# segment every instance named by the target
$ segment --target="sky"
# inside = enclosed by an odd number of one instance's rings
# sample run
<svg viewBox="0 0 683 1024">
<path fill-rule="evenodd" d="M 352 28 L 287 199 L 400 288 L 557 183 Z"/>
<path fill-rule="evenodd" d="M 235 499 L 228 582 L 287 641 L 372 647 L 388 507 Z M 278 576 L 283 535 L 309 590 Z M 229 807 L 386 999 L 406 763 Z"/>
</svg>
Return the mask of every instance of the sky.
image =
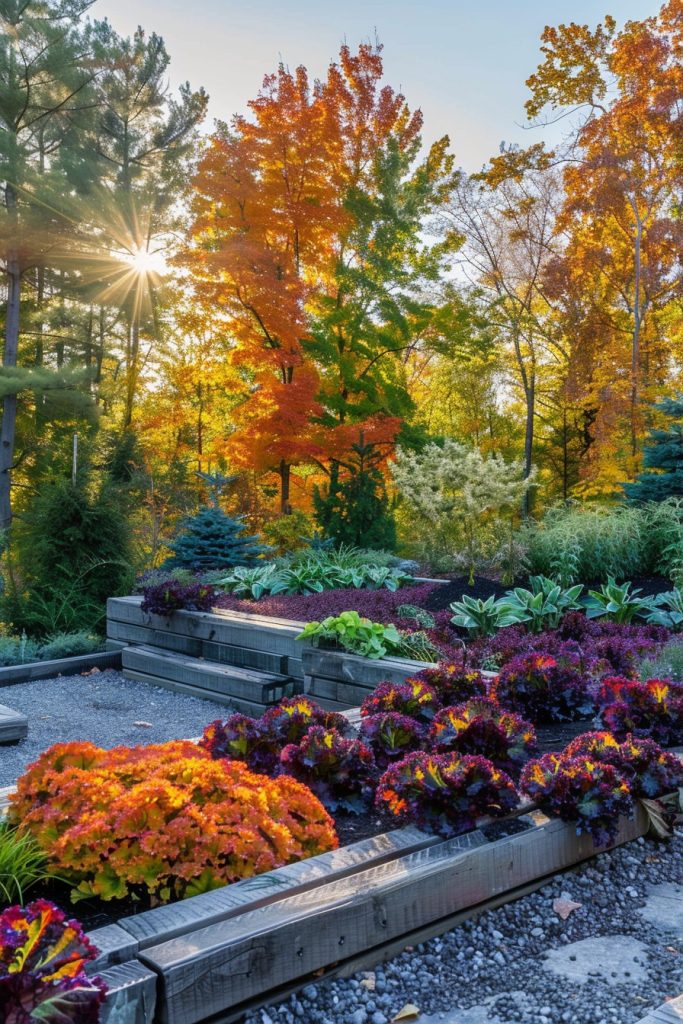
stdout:
<svg viewBox="0 0 683 1024">
<path fill-rule="evenodd" d="M 304 64 L 312 75 L 321 76 L 344 40 L 352 47 L 377 35 L 384 47 L 386 82 L 403 92 L 411 108 L 422 108 L 426 143 L 448 133 L 457 163 L 470 171 L 478 170 L 497 151 L 502 141 L 527 145 L 545 136 L 553 143 L 559 129 L 525 128 L 526 79 L 538 65 L 540 35 L 545 25 L 572 21 L 594 25 L 610 12 L 620 23 L 657 13 L 658 0 L 439 0 L 185 0 L 97 0 L 90 12 L 96 18 L 106 17 L 121 34 L 130 34 L 139 25 L 164 37 L 171 59 L 170 85 L 189 80 L 193 87 L 203 85 L 210 95 L 209 128 L 215 119 L 229 120 L 235 112 L 246 112 L 246 104 L 258 91 L 264 74 L 275 69 L 281 60 L 292 68 Z"/>
</svg>

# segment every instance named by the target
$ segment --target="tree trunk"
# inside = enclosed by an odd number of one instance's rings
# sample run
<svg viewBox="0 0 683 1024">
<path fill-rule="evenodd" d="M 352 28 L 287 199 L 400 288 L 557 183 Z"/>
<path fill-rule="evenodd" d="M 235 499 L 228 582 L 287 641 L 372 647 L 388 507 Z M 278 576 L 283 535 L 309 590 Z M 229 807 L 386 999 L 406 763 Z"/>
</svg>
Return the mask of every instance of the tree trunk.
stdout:
<svg viewBox="0 0 683 1024">
<path fill-rule="evenodd" d="M 3 403 L 2 421 L 0 427 L 0 531 L 10 528 L 12 518 L 11 495 L 11 475 L 14 459 L 15 436 L 17 409 L 17 394 L 5 396 Z M 15 367 L 17 363 L 20 323 L 21 269 L 17 253 L 10 252 L 7 262 L 7 286 L 8 290 L 3 361 L 3 367 Z M 16 205 L 17 201 L 15 190 L 8 183 L 5 190 L 5 200 L 10 219 L 16 227 L 17 215 Z"/>
<path fill-rule="evenodd" d="M 281 515 L 289 515 L 292 511 L 290 500 L 290 480 L 291 468 L 284 459 L 280 461 L 279 472 L 281 483 L 281 492 L 280 511 Z"/>
<path fill-rule="evenodd" d="M 140 328 L 139 321 L 136 316 L 129 327 L 128 350 L 128 355 L 126 371 L 126 397 L 123 424 L 124 429 L 128 429 L 132 423 L 134 402 L 137 385 L 140 339 Z"/>
<path fill-rule="evenodd" d="M 630 409 L 631 415 L 631 446 L 632 456 L 634 460 L 638 450 L 637 412 L 639 396 L 639 374 L 640 338 L 642 314 L 641 305 L 641 273 L 642 251 L 642 223 L 636 209 L 636 230 L 634 260 L 634 322 L 632 342 L 631 379 Z M 635 479 L 635 465 L 632 472 Z"/>
</svg>

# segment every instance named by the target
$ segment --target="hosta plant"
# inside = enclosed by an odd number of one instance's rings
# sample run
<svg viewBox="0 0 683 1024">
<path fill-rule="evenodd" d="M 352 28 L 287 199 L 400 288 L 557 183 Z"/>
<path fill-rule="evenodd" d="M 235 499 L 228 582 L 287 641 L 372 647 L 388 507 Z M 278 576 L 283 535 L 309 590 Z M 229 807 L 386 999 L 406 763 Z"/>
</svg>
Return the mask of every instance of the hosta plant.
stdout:
<svg viewBox="0 0 683 1024">
<path fill-rule="evenodd" d="M 280 754 L 281 770 L 303 783 L 312 791 L 331 812 L 342 811 L 354 814 L 362 813 L 368 806 L 373 796 L 376 770 L 372 751 L 361 740 L 342 737 L 337 730 L 313 725 L 299 743 L 287 745 Z"/>
<path fill-rule="evenodd" d="M 384 682 L 379 684 L 371 694 L 362 701 L 360 712 L 362 717 L 388 712 L 394 712 L 411 717 L 424 724 L 429 723 L 441 706 L 441 702 L 433 688 L 426 683 L 416 678 L 410 678 L 401 683 Z"/>
<path fill-rule="evenodd" d="M 469 831 L 476 827 L 478 818 L 504 816 L 515 808 L 518 801 L 517 793 L 510 777 L 483 757 L 413 752 L 383 773 L 377 788 L 376 804 L 380 809 L 388 810 L 402 822 L 414 824 L 427 831 L 448 837 Z"/>
<path fill-rule="evenodd" d="M 603 584 L 599 590 L 590 590 L 586 605 L 586 613 L 589 618 L 596 618 L 605 617 L 616 623 L 623 624 L 631 623 L 635 618 L 647 618 L 654 608 L 652 599 L 640 597 L 641 589 L 632 590 L 630 581 L 618 586 L 613 577 L 608 577 L 608 584 Z"/>
<path fill-rule="evenodd" d="M 683 685 L 664 680 L 651 679 L 644 682 L 618 677 L 608 677 L 603 682 L 598 694 L 602 724 L 622 740 L 629 734 L 639 738 L 650 738 L 664 746 L 673 746 L 683 742 Z"/>
<path fill-rule="evenodd" d="M 488 759 L 498 768 L 512 775 L 519 774 L 524 764 L 537 753 L 536 733 L 532 725 L 518 715 L 503 708 L 492 698 L 479 697 L 455 706 L 445 708 L 436 714 L 427 737 L 427 749 L 439 752 L 456 752 L 463 754 L 480 755 Z"/>
<path fill-rule="evenodd" d="M 530 589 L 517 588 L 507 593 L 503 599 L 503 605 L 506 611 L 506 618 L 525 625 L 530 632 L 539 634 L 542 630 L 557 628 L 563 616 L 567 613 L 582 608 L 579 599 L 584 587 L 579 584 L 568 588 L 564 588 L 545 576 L 532 576 L 530 580 Z"/>
<path fill-rule="evenodd" d="M 39 899 L 25 907 L 9 906 L 0 915 L 0 1019 L 7 1024 L 98 1024 L 100 1009 L 108 988 L 100 978 L 88 978 L 85 972 L 86 963 L 95 958 L 98 952 L 88 939 L 77 921 L 67 919 L 62 911 L 50 901 Z"/>
<path fill-rule="evenodd" d="M 633 810 L 633 802 L 629 786 L 622 774 L 613 766 L 585 756 L 570 757 L 549 753 L 526 764 L 521 777 L 520 787 L 528 796 L 539 802 L 542 808 L 566 821 L 575 823 L 577 834 L 586 833 L 591 836 L 596 846 L 606 845 L 614 839 L 618 831 L 620 814 L 630 816 Z"/>
<path fill-rule="evenodd" d="M 577 737 L 564 749 L 563 756 L 570 758 L 582 756 L 612 765 L 621 773 L 628 783 L 633 795 L 642 798 L 653 799 L 673 791 L 683 785 L 683 764 L 678 757 L 664 750 L 652 740 L 629 737 L 621 744 L 611 733 L 604 731 L 593 731 Z"/>
<path fill-rule="evenodd" d="M 208 752 L 186 740 L 145 747 L 101 749 L 90 743 L 57 744 L 44 752 L 19 780 L 9 808 L 10 821 L 31 833 L 48 856 L 53 870 L 76 886 L 76 896 L 97 896 L 106 900 L 134 896 L 152 903 L 203 892 L 336 847 L 337 841 L 331 818 L 310 790 L 288 777 L 273 779 L 251 772 L 240 761 L 213 760 Z"/>
<path fill-rule="evenodd" d="M 672 631 L 680 631 L 683 626 L 683 593 L 676 587 L 674 590 L 656 595 L 651 601 L 651 609 L 647 616 L 647 623 L 662 626 Z"/>
<path fill-rule="evenodd" d="M 383 771 L 408 753 L 418 749 L 422 746 L 425 736 L 424 727 L 414 718 L 391 711 L 367 716 L 362 718 L 358 737 L 372 750 L 378 770 Z"/>
<path fill-rule="evenodd" d="M 529 654 L 514 658 L 503 667 L 494 682 L 492 693 L 501 704 L 537 724 L 580 719 L 589 715 L 593 709 L 586 681 L 578 671 L 561 663 L 553 657 L 540 654 Z"/>
<path fill-rule="evenodd" d="M 446 706 L 463 702 L 474 697 L 485 696 L 487 692 L 486 682 L 478 670 L 465 668 L 460 664 L 443 661 L 434 667 L 422 670 L 412 678 L 418 681 L 425 683 L 435 691 L 442 705 Z"/>
<path fill-rule="evenodd" d="M 463 593 L 461 601 L 451 603 L 450 607 L 453 612 L 451 622 L 457 627 L 465 630 L 473 637 L 486 637 L 494 634 L 502 627 L 514 624 L 518 621 L 508 610 L 503 600 L 491 596 L 485 600 L 473 598 Z"/>
</svg>

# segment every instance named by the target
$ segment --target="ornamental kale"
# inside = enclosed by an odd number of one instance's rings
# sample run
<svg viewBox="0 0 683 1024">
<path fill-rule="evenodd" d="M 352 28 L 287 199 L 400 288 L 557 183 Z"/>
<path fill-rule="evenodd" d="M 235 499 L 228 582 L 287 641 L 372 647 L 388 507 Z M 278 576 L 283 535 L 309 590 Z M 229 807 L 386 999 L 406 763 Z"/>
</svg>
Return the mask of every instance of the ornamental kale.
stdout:
<svg viewBox="0 0 683 1024">
<path fill-rule="evenodd" d="M 165 616 L 179 610 L 204 611 L 211 611 L 215 603 L 216 597 L 216 591 L 212 586 L 199 582 L 185 583 L 170 576 L 168 580 L 148 586 L 142 588 L 143 601 L 140 608 L 144 612 Z"/>
<path fill-rule="evenodd" d="M 582 719 L 592 712 L 592 703 L 588 693 L 587 682 L 579 672 L 558 662 L 554 657 L 538 654 L 514 657 L 500 672 L 493 685 L 493 694 L 501 704 L 537 724 Z"/>
<path fill-rule="evenodd" d="M 299 742 L 313 725 L 329 729 L 335 728 L 341 735 L 350 732 L 350 723 L 344 715 L 323 709 L 305 696 L 292 698 L 284 698 L 277 704 L 267 709 L 258 720 L 242 714 L 234 714 L 225 720 L 216 720 L 206 727 L 200 743 L 214 759 L 227 758 L 244 761 L 251 770 L 273 776 L 278 773 L 280 762 L 280 753 L 287 744 Z"/>
<path fill-rule="evenodd" d="M 385 712 L 364 717 L 361 721 L 359 737 L 372 751 L 378 768 L 381 772 L 410 752 L 421 748 L 424 740 L 424 727 L 414 718 L 395 712 Z"/>
<path fill-rule="evenodd" d="M 434 689 L 417 678 L 406 680 L 402 683 L 383 682 L 379 684 L 371 694 L 363 700 L 360 711 L 362 717 L 393 711 L 411 717 L 424 724 L 428 724 L 442 705 Z"/>
<path fill-rule="evenodd" d="M 480 697 L 453 707 L 447 707 L 436 714 L 427 738 L 427 747 L 438 752 L 457 752 L 461 754 L 480 755 L 488 759 L 499 769 L 511 775 L 518 775 L 526 761 L 537 753 L 536 733 L 532 725 L 518 715 L 503 708 L 493 699 Z"/>
<path fill-rule="evenodd" d="M 371 750 L 362 741 L 344 738 L 336 729 L 312 726 L 298 744 L 292 743 L 283 749 L 280 759 L 282 771 L 303 783 L 315 794 L 329 811 L 334 812 L 341 810 L 353 814 L 363 813 L 372 800 L 376 770 L 374 758 Z"/>
<path fill-rule="evenodd" d="M 667 681 L 652 679 L 644 682 L 616 677 L 604 679 L 598 695 L 601 720 L 604 726 L 622 740 L 628 733 L 640 738 L 650 738 L 664 746 L 673 746 L 683 742 L 683 685 Z"/>
<path fill-rule="evenodd" d="M 653 799 L 670 792 L 683 785 L 683 765 L 677 756 L 665 751 L 650 739 L 634 739 L 629 736 L 621 745 L 611 733 L 604 731 L 594 731 L 577 736 L 564 750 L 563 756 L 570 758 L 582 756 L 614 766 L 625 778 L 634 796 Z"/>
<path fill-rule="evenodd" d="M 461 756 L 457 754 L 433 754 L 415 751 L 388 769 L 381 778 L 377 789 L 376 806 L 390 811 L 402 822 L 414 824 L 423 829 L 447 837 L 461 834 L 475 828 L 479 817 L 501 817 L 511 812 L 517 805 L 518 797 L 512 780 L 485 758 L 478 756 Z"/>
<path fill-rule="evenodd" d="M 435 691 L 441 703 L 445 706 L 462 702 L 472 698 L 486 695 L 487 689 L 484 679 L 479 671 L 467 669 L 462 666 L 452 662 L 441 661 L 436 667 L 425 669 L 414 675 L 412 679 L 425 683 Z"/>
<path fill-rule="evenodd" d="M 588 833 L 596 846 L 608 845 L 618 833 L 620 815 L 632 816 L 633 803 L 628 783 L 616 768 L 586 756 L 571 757 L 549 753 L 527 764 L 521 776 L 520 789 L 533 799 L 538 801 L 542 808 L 568 822 L 575 822 L 577 834 Z"/>
<path fill-rule="evenodd" d="M 27 1024 L 34 1021 L 46 1024 L 96 1024 L 100 1017 L 100 1008 L 108 988 L 101 979 L 87 977 L 84 963 L 95 958 L 98 952 L 85 935 L 77 921 L 67 919 L 59 908 L 46 900 L 39 899 L 25 907 L 11 906 L 0 913 L 0 1001 L 3 1024 Z"/>
</svg>

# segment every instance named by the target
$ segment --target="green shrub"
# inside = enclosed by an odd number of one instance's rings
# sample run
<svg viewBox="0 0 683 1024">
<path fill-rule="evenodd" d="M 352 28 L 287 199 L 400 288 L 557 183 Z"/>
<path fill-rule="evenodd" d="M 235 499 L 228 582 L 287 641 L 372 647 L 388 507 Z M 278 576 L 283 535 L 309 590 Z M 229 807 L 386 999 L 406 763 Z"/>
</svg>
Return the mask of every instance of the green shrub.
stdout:
<svg viewBox="0 0 683 1024">
<path fill-rule="evenodd" d="M 246 535 L 242 517 L 232 518 L 215 505 L 201 507 L 196 514 L 183 519 L 176 537 L 169 545 L 173 553 L 166 561 L 162 568 L 167 569 L 186 568 L 199 573 L 215 569 L 228 569 L 236 566 L 253 565 L 269 549 L 257 543 L 257 537 Z"/>
<path fill-rule="evenodd" d="M 547 576 L 566 586 L 595 579 L 604 580 L 611 576 L 619 580 L 630 579 L 648 569 L 649 553 L 646 518 L 641 510 L 625 506 L 610 509 L 581 507 L 570 505 L 549 510 L 541 522 L 525 529 L 523 537 L 528 549 L 528 561 L 531 573 Z"/>
<path fill-rule="evenodd" d="M 31 514 L 17 519 L 13 527 L 8 564 L 9 583 L 3 601 L 4 618 L 17 630 L 39 638 L 65 632 L 97 632 L 103 630 L 107 597 L 129 593 L 133 581 L 129 527 L 116 490 L 108 483 L 97 490 L 89 488 L 85 480 L 72 484 L 70 480 L 54 479 L 45 484 L 31 506 Z"/>
<path fill-rule="evenodd" d="M 333 462 L 328 483 L 324 488 L 314 486 L 313 501 L 316 520 L 324 535 L 333 539 L 338 544 L 360 545 L 364 543 L 374 547 L 393 549 L 396 544 L 395 525 L 384 483 L 384 478 L 380 468 L 384 455 L 379 447 L 371 443 L 366 443 L 361 431 L 358 444 L 353 444 L 348 460 Z"/>
<path fill-rule="evenodd" d="M 266 541 L 276 555 L 280 556 L 290 552 L 310 548 L 310 538 L 313 533 L 313 525 L 311 520 L 303 511 L 295 510 L 289 514 L 278 517 L 265 525 L 263 529 L 263 534 Z"/>
<path fill-rule="evenodd" d="M 683 682 L 683 645 L 680 641 L 670 643 L 663 647 L 657 656 L 643 659 L 638 669 L 639 678 L 643 681 L 654 679 L 669 679 L 675 682 Z"/>
<path fill-rule="evenodd" d="M 39 649 L 39 660 L 53 660 L 81 655 L 86 655 L 103 649 L 102 639 L 84 631 L 56 634 L 50 637 Z"/>
</svg>

